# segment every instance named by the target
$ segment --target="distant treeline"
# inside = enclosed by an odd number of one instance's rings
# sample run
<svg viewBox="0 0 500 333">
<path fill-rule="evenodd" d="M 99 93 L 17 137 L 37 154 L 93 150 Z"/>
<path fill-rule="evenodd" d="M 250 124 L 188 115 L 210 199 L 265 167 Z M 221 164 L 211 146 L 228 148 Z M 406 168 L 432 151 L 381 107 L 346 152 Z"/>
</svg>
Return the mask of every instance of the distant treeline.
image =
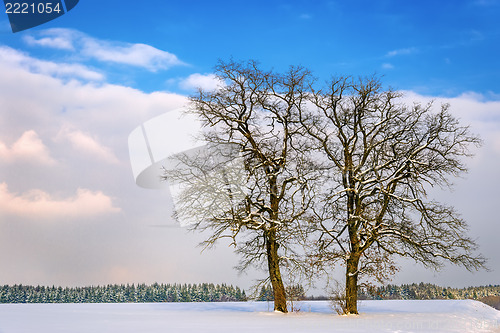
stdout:
<svg viewBox="0 0 500 333">
<path fill-rule="evenodd" d="M 17 285 L 11 286 L 0 286 L 0 303 L 134 303 L 157 302 L 205 302 L 246 301 L 247 297 L 243 289 L 224 284 L 160 284 L 156 283 L 151 285 L 139 284 L 96 286 L 71 288 Z M 474 299 L 482 301 L 497 308 L 500 306 L 500 285 L 492 285 L 475 287 L 457 288 L 441 287 L 433 284 L 423 283 L 415 284 L 391 285 L 381 286 L 373 288 L 360 288 L 358 294 L 359 299 L 424 299 Z M 325 296 L 315 297 L 307 297 L 301 284 L 286 288 L 288 296 L 294 300 L 325 300 L 330 298 Z M 267 285 L 261 287 L 255 300 L 266 301 L 273 301 L 273 294 L 271 286 Z"/>
<path fill-rule="evenodd" d="M 500 285 L 492 285 L 475 287 L 457 288 L 443 287 L 427 283 L 412 284 L 392 285 L 381 286 L 374 288 L 360 288 L 358 296 L 362 299 L 417 299 L 421 300 L 432 299 L 476 299 L 478 300 L 487 297 L 500 296 Z"/>
<path fill-rule="evenodd" d="M 497 309 L 500 310 L 500 285 L 493 285 L 474 287 L 459 288 L 441 287 L 433 284 L 423 283 L 415 284 L 392 285 L 382 286 L 374 288 L 360 289 L 358 295 L 359 299 L 407 299 L 411 300 L 448 299 L 472 299 L 480 301 Z"/>
<path fill-rule="evenodd" d="M 483 300 L 487 298 L 493 299 L 500 296 L 500 285 L 492 285 L 475 287 L 457 288 L 443 287 L 427 283 L 394 285 L 389 284 L 385 286 L 358 289 L 358 299 L 363 300 L 389 300 L 394 299 L 417 300 L 442 299 L 468 299 Z M 332 296 L 306 296 L 304 289 L 300 284 L 286 288 L 288 298 L 295 300 L 329 300 Z M 273 294 L 271 286 L 266 285 L 261 287 L 256 299 L 262 301 L 273 301 Z"/>
<path fill-rule="evenodd" d="M 297 285 L 288 286 L 285 288 L 288 300 L 296 301 L 305 300 L 307 299 L 304 289 L 302 285 L 297 284 Z M 260 290 L 255 300 L 260 301 L 274 301 L 274 294 L 271 285 L 262 285 Z"/>
<path fill-rule="evenodd" d="M 112 285 L 69 288 L 55 287 L 15 285 L 11 287 L 7 285 L 0 287 L 0 303 L 134 303 L 157 302 L 213 302 L 246 301 L 245 291 L 239 288 L 224 284 L 158 284 L 157 283 L 150 285 L 142 284 Z"/>
</svg>

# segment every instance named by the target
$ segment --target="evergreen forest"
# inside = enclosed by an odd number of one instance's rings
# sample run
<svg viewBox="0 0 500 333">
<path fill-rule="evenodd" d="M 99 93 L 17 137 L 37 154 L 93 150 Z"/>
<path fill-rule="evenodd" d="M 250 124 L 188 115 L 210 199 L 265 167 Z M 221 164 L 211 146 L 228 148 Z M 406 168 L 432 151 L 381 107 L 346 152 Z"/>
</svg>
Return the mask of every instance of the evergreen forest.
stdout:
<svg viewBox="0 0 500 333">
<path fill-rule="evenodd" d="M 243 289 L 231 285 L 207 283 L 197 284 L 161 284 L 155 283 L 150 285 L 142 284 L 135 284 L 80 287 L 56 287 L 17 285 L 10 286 L 8 285 L 0 286 L 0 303 L 144 303 L 167 302 L 222 302 L 245 301 L 249 299 Z M 457 288 L 443 287 L 427 283 L 412 284 L 390 285 L 359 289 L 357 297 L 361 300 L 377 300 L 400 299 L 410 300 L 449 299 L 473 299 L 481 301 L 498 309 L 500 308 L 500 285 L 492 285 L 475 287 Z M 325 300 L 330 298 L 324 296 L 315 297 L 307 295 L 302 285 L 294 285 L 286 288 L 287 294 L 293 301 L 308 300 Z M 253 300 L 262 301 L 273 301 L 273 294 L 271 285 L 263 285 Z"/>
<path fill-rule="evenodd" d="M 51 286 L 53 287 L 16 285 L 12 286 L 0 286 L 0 303 L 137 303 L 160 302 L 216 302 L 247 301 L 245 291 L 231 285 L 206 283 L 200 284 L 161 284 L 155 283 L 151 285 L 141 284 L 114 285 L 67 288 Z"/>
</svg>

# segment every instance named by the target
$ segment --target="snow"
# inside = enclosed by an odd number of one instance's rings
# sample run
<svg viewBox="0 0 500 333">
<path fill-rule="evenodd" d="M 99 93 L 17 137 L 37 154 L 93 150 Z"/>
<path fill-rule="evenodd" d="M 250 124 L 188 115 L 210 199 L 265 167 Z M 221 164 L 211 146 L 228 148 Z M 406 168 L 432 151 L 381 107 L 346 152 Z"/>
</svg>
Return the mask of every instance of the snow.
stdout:
<svg viewBox="0 0 500 333">
<path fill-rule="evenodd" d="M 391 301 L 362 301 L 359 306 L 360 316 L 340 316 L 332 312 L 328 302 L 299 302 L 293 305 L 300 308 L 299 312 L 284 314 L 272 311 L 272 303 L 262 302 L 218 303 L 157 303 L 135 304 L 0 304 L 0 333 L 11 333 L 104 332 L 108 333 L 145 332 L 155 333 L 164 332 L 215 332 L 219 333 L 230 332 L 271 332 L 275 333 L 308 332 L 375 332 L 500 332 L 500 312 L 479 302 L 470 300 L 450 300 L 408 301 L 395 300 Z"/>
</svg>

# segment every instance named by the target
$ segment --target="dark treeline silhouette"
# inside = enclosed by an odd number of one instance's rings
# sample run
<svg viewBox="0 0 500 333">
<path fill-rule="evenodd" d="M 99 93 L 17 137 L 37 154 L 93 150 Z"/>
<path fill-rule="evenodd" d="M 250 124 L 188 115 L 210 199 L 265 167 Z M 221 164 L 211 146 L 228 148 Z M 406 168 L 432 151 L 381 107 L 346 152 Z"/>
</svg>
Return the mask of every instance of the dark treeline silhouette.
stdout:
<svg viewBox="0 0 500 333">
<path fill-rule="evenodd" d="M 239 288 L 224 284 L 161 284 L 155 283 L 151 285 L 141 284 L 115 285 L 66 288 L 59 287 L 31 286 L 18 285 L 10 286 L 8 285 L 0 286 L 0 303 L 134 303 L 157 302 L 213 302 L 246 301 L 245 291 Z"/>
</svg>

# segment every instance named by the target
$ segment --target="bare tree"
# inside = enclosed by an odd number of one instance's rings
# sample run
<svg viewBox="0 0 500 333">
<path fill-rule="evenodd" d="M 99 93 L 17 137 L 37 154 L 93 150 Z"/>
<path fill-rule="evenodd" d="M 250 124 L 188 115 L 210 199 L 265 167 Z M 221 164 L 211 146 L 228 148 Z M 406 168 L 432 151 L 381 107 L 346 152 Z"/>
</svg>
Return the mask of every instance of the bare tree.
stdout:
<svg viewBox="0 0 500 333">
<path fill-rule="evenodd" d="M 480 140 L 459 123 L 448 111 L 449 105 L 442 105 L 438 112 L 433 113 L 431 104 L 427 105 L 415 104 L 410 107 L 400 103 L 401 93 L 382 89 L 380 81 L 375 77 L 357 80 L 343 77 L 332 81 L 326 89 L 316 90 L 311 88 L 310 99 L 313 106 L 299 114 L 305 135 L 315 140 L 317 149 L 322 153 L 330 171 L 324 182 L 321 200 L 314 205 L 315 220 L 320 231 L 314 255 L 316 265 L 331 265 L 338 262 L 345 264 L 346 313 L 357 314 L 357 298 L 358 278 L 363 274 L 372 274 L 383 270 L 388 259 L 395 255 L 409 257 L 429 267 L 438 268 L 445 262 L 461 265 L 470 271 L 484 268 L 485 260 L 482 256 L 474 254 L 476 243 L 466 235 L 467 224 L 457 213 L 454 208 L 429 199 L 426 192 L 429 187 L 439 186 L 445 188 L 451 186 L 451 179 L 467 171 L 462 158 L 470 156 L 469 149 L 471 145 L 480 145 Z"/>
<path fill-rule="evenodd" d="M 205 149 L 176 156 L 173 167 L 166 169 L 165 178 L 178 185 L 178 204 L 176 208 L 178 218 L 188 220 L 194 230 L 211 230 L 211 235 L 204 244 L 210 246 L 221 238 L 230 237 L 241 256 L 241 270 L 253 264 L 266 263 L 274 295 L 274 307 L 276 311 L 287 312 L 286 295 L 281 268 L 284 260 L 293 260 L 293 245 L 298 237 L 312 199 L 312 190 L 307 183 L 315 174 L 314 162 L 309 159 L 307 144 L 300 135 L 299 113 L 307 99 L 306 89 L 310 83 L 310 73 L 303 68 L 293 67 L 284 74 L 262 71 L 254 61 L 245 62 L 219 62 L 214 71 L 222 84 L 214 91 L 201 91 L 191 99 L 190 112 L 199 117 L 205 128 L 204 140 L 209 143 Z"/>
<path fill-rule="evenodd" d="M 341 263 L 346 266 L 345 305 L 346 313 L 357 313 L 357 289 L 362 275 L 382 280 L 395 270 L 392 258 L 396 255 L 409 257 L 437 270 L 447 261 L 473 271 L 484 267 L 485 259 L 475 253 L 477 246 L 467 235 L 467 225 L 454 208 L 427 198 L 428 187 L 451 187 L 453 178 L 467 171 L 463 159 L 469 156 L 470 145 L 480 145 L 480 140 L 450 114 L 448 105 L 443 105 L 437 113 L 431 105 L 414 104 L 410 107 L 400 103 L 401 93 L 383 89 L 377 78 L 360 79 L 342 78 L 332 81 L 325 89 L 317 89 L 309 71 L 300 67 L 292 67 L 284 74 L 262 71 L 255 62 L 240 63 L 232 61 L 218 64 L 216 74 L 222 83 L 215 91 L 201 91 L 191 99 L 190 112 L 198 116 L 205 127 L 206 148 L 175 156 L 173 166 L 166 169 L 165 178 L 178 185 L 176 211 L 178 219 L 186 221 L 196 230 L 209 230 L 211 234 L 204 244 L 210 246 L 225 236 L 231 238 L 241 257 L 241 270 L 253 265 L 266 264 L 274 294 L 275 310 L 286 312 L 286 295 L 281 269 L 295 262 L 294 247 L 300 240 L 315 244 L 311 258 L 315 267 L 321 268 Z"/>
</svg>

